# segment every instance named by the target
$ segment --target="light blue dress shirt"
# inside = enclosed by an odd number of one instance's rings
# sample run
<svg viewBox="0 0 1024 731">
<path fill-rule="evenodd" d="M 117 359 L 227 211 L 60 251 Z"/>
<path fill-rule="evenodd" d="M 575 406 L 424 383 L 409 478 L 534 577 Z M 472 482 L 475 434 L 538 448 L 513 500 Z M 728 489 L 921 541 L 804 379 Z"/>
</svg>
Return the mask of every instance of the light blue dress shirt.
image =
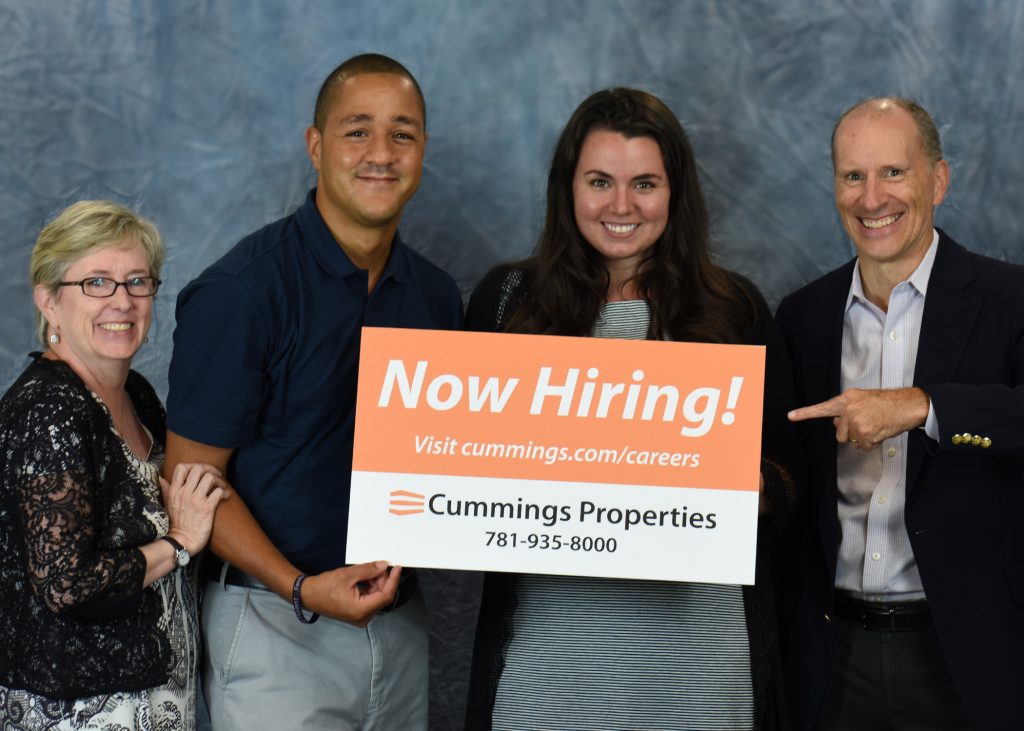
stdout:
<svg viewBox="0 0 1024 731">
<path fill-rule="evenodd" d="M 883 601 L 911 601 L 925 598 L 904 519 L 908 434 L 904 432 L 883 441 L 877 448 L 866 453 L 848 444 L 838 444 L 837 469 L 839 495 L 838 512 L 842 534 L 837 566 L 836 587 L 863 599 Z M 886 312 L 869 301 L 864 292 L 859 266 L 855 266 L 844 318 L 840 389 L 898 389 L 912 386 L 927 288 L 937 248 L 938 232 L 933 232 L 932 243 L 916 270 L 892 290 Z M 931 403 L 925 429 L 929 437 L 937 440 L 939 432 Z"/>
</svg>

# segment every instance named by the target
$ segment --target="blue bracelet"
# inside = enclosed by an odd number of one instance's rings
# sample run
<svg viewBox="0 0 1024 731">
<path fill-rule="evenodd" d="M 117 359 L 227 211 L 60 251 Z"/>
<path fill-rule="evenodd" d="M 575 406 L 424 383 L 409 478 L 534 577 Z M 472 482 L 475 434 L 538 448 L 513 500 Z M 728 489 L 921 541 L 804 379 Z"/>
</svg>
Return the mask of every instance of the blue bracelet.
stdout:
<svg viewBox="0 0 1024 731">
<path fill-rule="evenodd" d="M 308 619 L 304 616 L 301 598 L 301 588 L 304 581 L 308 576 L 304 573 L 300 573 L 295 580 L 292 591 L 292 602 L 294 611 L 299 621 L 305 624 L 311 624 L 316 622 L 319 617 L 318 613 L 312 613 Z"/>
</svg>

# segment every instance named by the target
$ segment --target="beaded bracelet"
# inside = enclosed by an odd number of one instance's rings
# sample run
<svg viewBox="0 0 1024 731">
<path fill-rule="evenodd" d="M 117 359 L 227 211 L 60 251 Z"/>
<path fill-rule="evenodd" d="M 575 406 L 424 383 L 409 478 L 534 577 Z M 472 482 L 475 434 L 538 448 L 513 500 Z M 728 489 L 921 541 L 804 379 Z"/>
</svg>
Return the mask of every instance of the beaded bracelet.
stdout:
<svg viewBox="0 0 1024 731">
<path fill-rule="evenodd" d="M 295 580 L 292 591 L 292 602 L 294 611 L 297 618 L 304 624 L 311 624 L 316 622 L 319 617 L 318 613 L 312 613 L 308 619 L 304 616 L 301 598 L 301 588 L 304 581 L 308 576 L 304 573 L 300 573 Z"/>
</svg>

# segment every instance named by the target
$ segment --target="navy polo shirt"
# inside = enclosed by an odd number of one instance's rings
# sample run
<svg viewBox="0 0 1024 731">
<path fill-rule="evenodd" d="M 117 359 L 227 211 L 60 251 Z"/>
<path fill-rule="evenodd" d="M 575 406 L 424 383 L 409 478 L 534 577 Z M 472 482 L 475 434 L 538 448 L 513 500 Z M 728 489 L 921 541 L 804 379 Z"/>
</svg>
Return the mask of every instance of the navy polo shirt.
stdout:
<svg viewBox="0 0 1024 731">
<path fill-rule="evenodd" d="M 367 293 L 368 273 L 356 267 L 339 247 L 316 208 L 314 188 L 301 208 L 245 238 L 180 292 L 178 297 L 167 406 L 167 427 L 179 435 L 209 445 L 235 449 L 227 476 L 276 547 L 303 572 L 320 572 L 344 565 L 345 559 L 360 333 L 362 325 L 456 330 L 462 323 L 462 298 L 451 276 L 402 244 L 396 235 L 387 265 L 372 294 Z"/>
</svg>

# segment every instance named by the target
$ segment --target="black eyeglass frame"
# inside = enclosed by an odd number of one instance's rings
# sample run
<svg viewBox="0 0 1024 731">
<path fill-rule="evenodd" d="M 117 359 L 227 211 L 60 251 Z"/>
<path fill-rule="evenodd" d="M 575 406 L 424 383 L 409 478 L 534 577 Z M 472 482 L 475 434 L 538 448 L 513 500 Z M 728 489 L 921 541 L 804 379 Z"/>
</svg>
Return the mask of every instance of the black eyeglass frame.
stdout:
<svg viewBox="0 0 1024 731">
<path fill-rule="evenodd" d="M 156 295 L 162 282 L 159 278 L 149 276 L 143 277 L 133 277 L 125 281 L 117 281 L 107 277 L 89 277 L 79 281 L 64 281 L 58 282 L 58 287 L 78 286 L 85 296 L 96 298 L 109 298 L 115 295 L 119 286 L 123 286 L 129 296 L 138 298 L 153 297 Z M 86 283 L 95 281 L 100 280 L 113 282 L 114 287 L 109 294 L 91 294 L 85 290 Z M 155 283 L 152 292 L 147 294 L 134 294 L 129 288 L 129 283 L 140 280 L 147 280 Z"/>
</svg>

